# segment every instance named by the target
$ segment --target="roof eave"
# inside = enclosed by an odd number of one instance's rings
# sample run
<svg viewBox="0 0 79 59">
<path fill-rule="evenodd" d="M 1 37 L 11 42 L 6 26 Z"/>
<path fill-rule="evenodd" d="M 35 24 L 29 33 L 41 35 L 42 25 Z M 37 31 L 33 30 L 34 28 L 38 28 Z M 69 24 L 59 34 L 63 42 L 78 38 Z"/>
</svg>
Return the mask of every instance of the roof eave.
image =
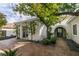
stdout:
<svg viewBox="0 0 79 59">
<path fill-rule="evenodd" d="M 33 18 L 31 19 L 25 20 L 13 23 L 16 24 L 27 22 L 38 20 L 38 18 Z"/>
</svg>

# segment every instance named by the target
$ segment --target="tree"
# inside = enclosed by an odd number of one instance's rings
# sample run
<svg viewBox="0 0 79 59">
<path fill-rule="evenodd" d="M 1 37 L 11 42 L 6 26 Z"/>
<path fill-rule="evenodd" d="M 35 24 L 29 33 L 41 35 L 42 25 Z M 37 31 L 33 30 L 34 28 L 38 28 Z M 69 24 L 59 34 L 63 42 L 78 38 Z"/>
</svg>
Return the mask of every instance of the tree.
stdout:
<svg viewBox="0 0 79 59">
<path fill-rule="evenodd" d="M 56 24 L 60 19 L 59 20 L 59 16 L 55 16 L 55 14 L 59 12 L 59 7 L 60 9 L 61 4 L 56 3 L 58 4 L 54 3 L 49 4 L 51 3 L 48 3 L 44 4 L 46 3 L 40 4 L 42 3 L 35 4 L 37 3 L 32 4 L 20 3 L 22 4 L 18 4 L 15 9 L 15 11 L 19 11 L 19 13 L 21 13 L 25 15 L 37 16 L 35 17 L 39 18 L 40 22 L 42 22 L 47 28 L 47 38 L 51 37 L 49 36 L 50 32 L 49 30 L 51 26 L 52 25 Z"/>
<path fill-rule="evenodd" d="M 65 15 L 67 15 L 78 16 L 79 16 L 79 12 L 63 12 L 55 14 L 58 16 Z"/>
<path fill-rule="evenodd" d="M 60 10 L 62 12 L 72 12 L 78 7 L 76 3 L 62 3 L 62 7 L 61 5 Z"/>
<path fill-rule="evenodd" d="M 76 3 L 63 3 L 62 6 L 60 7 L 60 12 L 55 15 L 60 16 L 60 15 L 72 15 L 72 16 L 79 16 L 79 11 L 76 10 L 78 8 L 79 9 L 79 4 Z M 75 10 L 76 10 L 76 11 Z"/>
<path fill-rule="evenodd" d="M 49 35 L 50 33 L 49 29 L 51 28 L 51 25 L 53 25 L 59 22 L 61 20 L 59 19 L 60 17 L 58 16 L 63 15 L 67 15 L 65 14 L 74 15 L 79 15 L 79 13 L 77 12 L 72 12 L 79 6 L 77 4 L 73 3 L 60 3 L 62 4 L 58 3 L 41 3 L 35 4 L 37 3 L 31 4 L 27 4 L 29 3 L 25 4 L 27 3 L 20 3 L 22 4 L 18 4 L 15 9 L 15 11 L 20 11 L 18 12 L 25 15 L 29 15 L 38 17 L 41 23 L 42 22 L 47 28 L 47 37 L 51 36 Z"/>
<path fill-rule="evenodd" d="M 7 23 L 5 16 L 3 13 L 0 13 L 0 27 L 1 27 Z"/>
</svg>

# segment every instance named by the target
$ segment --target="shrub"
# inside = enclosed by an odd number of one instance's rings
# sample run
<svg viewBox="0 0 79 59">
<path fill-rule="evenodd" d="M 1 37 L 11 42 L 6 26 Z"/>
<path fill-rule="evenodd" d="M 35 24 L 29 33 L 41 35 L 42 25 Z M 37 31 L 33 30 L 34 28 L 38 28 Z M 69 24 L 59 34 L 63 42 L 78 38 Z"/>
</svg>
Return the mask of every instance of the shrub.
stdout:
<svg viewBox="0 0 79 59">
<path fill-rule="evenodd" d="M 51 39 L 47 39 L 47 38 L 42 40 L 41 42 L 43 42 L 41 43 L 45 45 L 56 44 L 56 38 L 54 37 L 49 38 Z"/>
<path fill-rule="evenodd" d="M 17 49 L 13 50 L 9 49 L 10 50 L 4 50 L 3 53 L 0 53 L 1 56 L 16 56 L 17 54 L 16 55 Z"/>
<path fill-rule="evenodd" d="M 50 40 L 52 44 L 56 44 L 56 39 L 57 41 L 56 37 L 52 37 Z"/>
<path fill-rule="evenodd" d="M 41 42 L 43 43 L 41 44 L 48 45 L 50 44 L 50 40 L 46 39 L 43 39 Z"/>
</svg>

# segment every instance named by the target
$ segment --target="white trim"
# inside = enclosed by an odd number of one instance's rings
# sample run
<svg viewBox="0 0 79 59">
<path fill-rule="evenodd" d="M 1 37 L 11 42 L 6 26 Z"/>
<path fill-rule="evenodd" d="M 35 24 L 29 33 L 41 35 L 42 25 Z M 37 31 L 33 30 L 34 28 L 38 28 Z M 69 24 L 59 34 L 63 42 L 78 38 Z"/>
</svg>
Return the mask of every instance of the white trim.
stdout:
<svg viewBox="0 0 79 59">
<path fill-rule="evenodd" d="M 30 18 L 32 19 L 22 20 L 14 23 L 17 24 L 27 22 L 38 20 L 38 18 Z"/>
<path fill-rule="evenodd" d="M 70 17 L 70 19 L 66 22 L 69 23 L 77 17 L 78 16 L 74 16 Z"/>
</svg>

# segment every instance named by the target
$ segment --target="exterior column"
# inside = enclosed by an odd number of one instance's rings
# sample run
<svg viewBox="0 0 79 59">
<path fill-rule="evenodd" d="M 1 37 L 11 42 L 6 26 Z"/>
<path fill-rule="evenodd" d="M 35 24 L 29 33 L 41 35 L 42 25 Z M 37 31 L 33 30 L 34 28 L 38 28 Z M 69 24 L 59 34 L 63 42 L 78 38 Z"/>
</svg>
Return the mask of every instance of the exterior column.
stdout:
<svg viewBox="0 0 79 59">
<path fill-rule="evenodd" d="M 22 37 L 23 35 L 22 31 L 23 33 L 22 29 L 22 25 L 20 25 L 20 39 L 24 38 Z"/>
</svg>

